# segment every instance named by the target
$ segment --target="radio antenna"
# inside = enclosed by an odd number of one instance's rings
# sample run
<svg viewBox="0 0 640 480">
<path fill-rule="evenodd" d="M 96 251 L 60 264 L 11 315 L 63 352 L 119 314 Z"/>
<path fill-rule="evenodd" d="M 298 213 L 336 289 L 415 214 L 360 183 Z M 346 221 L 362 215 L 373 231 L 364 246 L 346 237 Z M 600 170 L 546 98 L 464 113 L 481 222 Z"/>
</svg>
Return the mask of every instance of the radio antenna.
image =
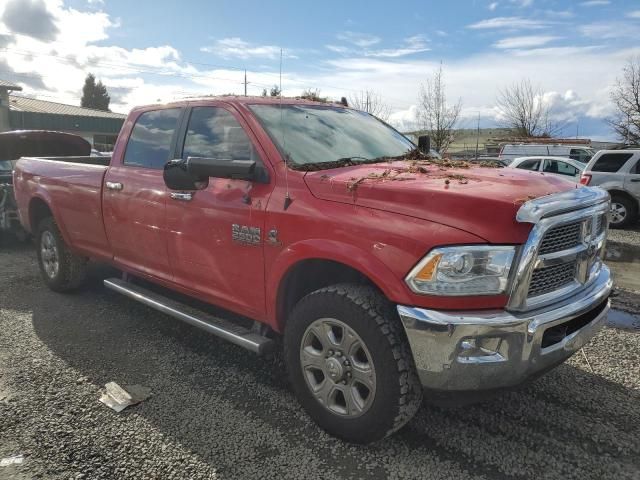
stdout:
<svg viewBox="0 0 640 480">
<path fill-rule="evenodd" d="M 280 120 L 280 125 L 282 137 L 282 150 L 285 167 L 285 190 L 284 210 L 286 211 L 292 202 L 290 195 L 288 179 L 288 155 L 286 149 L 286 139 L 283 119 L 282 96 L 282 73 L 283 51 L 281 47 L 280 52 L 279 83 L 279 98 Z"/>
</svg>

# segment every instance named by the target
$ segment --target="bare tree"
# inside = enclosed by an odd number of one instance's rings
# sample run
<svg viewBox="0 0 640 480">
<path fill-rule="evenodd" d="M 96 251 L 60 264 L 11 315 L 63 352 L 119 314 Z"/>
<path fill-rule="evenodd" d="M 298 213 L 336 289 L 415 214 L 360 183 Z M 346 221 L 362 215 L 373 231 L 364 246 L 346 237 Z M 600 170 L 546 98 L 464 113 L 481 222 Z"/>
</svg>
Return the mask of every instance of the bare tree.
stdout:
<svg viewBox="0 0 640 480">
<path fill-rule="evenodd" d="M 316 88 L 314 89 L 310 88 L 308 88 L 302 92 L 301 98 L 313 101 L 324 102 L 326 102 L 326 98 L 320 96 L 320 89 Z"/>
<path fill-rule="evenodd" d="M 450 106 L 447 101 L 442 69 L 442 64 L 427 81 L 421 85 L 419 103 L 419 120 L 423 129 L 431 138 L 431 144 L 434 149 L 440 153 L 445 153 L 453 140 L 454 131 L 462 107 L 461 98 L 456 103 Z"/>
<path fill-rule="evenodd" d="M 539 86 L 534 86 L 529 79 L 525 79 L 500 91 L 496 100 L 497 106 L 504 118 L 503 125 L 516 131 L 517 135 L 525 137 L 549 137 L 562 130 L 562 126 L 551 121 L 550 114 L 551 107 L 544 102 L 544 90 Z"/>
<path fill-rule="evenodd" d="M 391 111 L 390 107 L 385 103 L 380 95 L 368 89 L 350 96 L 349 101 L 350 106 L 355 109 L 367 112 L 383 121 L 388 121 Z"/>
<path fill-rule="evenodd" d="M 611 94 L 611 98 L 616 107 L 617 111 L 615 117 L 609 119 L 609 123 L 620 138 L 622 140 L 630 144 L 635 144 L 640 143 L 640 56 L 629 60 L 623 70 L 622 78 L 618 78 Z"/>
</svg>

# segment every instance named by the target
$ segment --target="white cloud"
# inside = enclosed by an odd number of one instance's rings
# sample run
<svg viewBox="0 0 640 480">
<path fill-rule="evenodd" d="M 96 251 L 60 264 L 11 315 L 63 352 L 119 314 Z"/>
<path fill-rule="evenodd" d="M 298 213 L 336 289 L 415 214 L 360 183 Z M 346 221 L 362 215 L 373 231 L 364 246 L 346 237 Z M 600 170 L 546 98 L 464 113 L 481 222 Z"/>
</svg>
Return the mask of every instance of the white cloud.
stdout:
<svg viewBox="0 0 640 480">
<path fill-rule="evenodd" d="M 488 6 L 487 8 L 491 11 L 495 11 L 499 5 L 499 2 L 491 2 Z"/>
<path fill-rule="evenodd" d="M 350 31 L 346 31 L 336 36 L 338 39 L 352 44 L 362 48 L 369 47 L 378 43 L 381 41 L 380 37 L 373 35 L 362 33 Z"/>
<path fill-rule="evenodd" d="M 275 59 L 280 57 L 281 47 L 273 45 L 257 45 L 246 41 L 238 37 L 230 37 L 217 40 L 213 46 L 207 46 L 200 49 L 203 52 L 210 53 L 223 58 L 237 58 L 241 59 L 258 58 Z M 298 58 L 290 53 L 283 51 L 283 55 L 289 58 Z"/>
<path fill-rule="evenodd" d="M 495 47 L 501 49 L 514 49 L 525 48 L 538 47 L 559 39 L 563 37 L 547 35 L 534 35 L 530 36 L 522 36 L 503 38 L 492 45 Z"/>
<path fill-rule="evenodd" d="M 585 1 L 580 3 L 581 6 L 589 7 L 610 5 L 609 4 L 611 3 L 610 0 L 588 0 L 590 1 Z"/>
<path fill-rule="evenodd" d="M 467 26 L 467 28 L 474 29 L 539 29 L 548 27 L 551 23 L 546 21 L 520 17 L 493 17 L 495 18 L 486 19 Z"/>
<path fill-rule="evenodd" d="M 409 37 L 404 40 L 404 45 L 401 47 L 393 49 L 385 49 L 370 51 L 365 51 L 363 55 L 370 57 L 384 57 L 391 58 L 400 57 L 417 53 L 425 52 L 431 50 L 429 49 L 426 36 L 420 34 Z"/>
<path fill-rule="evenodd" d="M 367 57 L 396 58 L 423 52 L 429 51 L 428 40 L 426 36 L 422 34 L 417 34 L 404 39 L 401 46 L 394 48 L 375 49 L 365 48 L 357 48 L 340 45 L 329 44 L 324 47 L 335 53 L 343 55 L 353 55 L 357 56 L 361 55 Z M 439 36 L 447 35 L 445 32 L 439 32 Z"/>
<path fill-rule="evenodd" d="M 600 22 L 596 22 L 579 26 L 579 30 L 584 36 L 601 40 L 606 39 L 629 38 L 637 38 L 638 32 L 638 27 L 630 23 L 613 21 L 611 22 L 604 21 Z"/>
<path fill-rule="evenodd" d="M 531 6 L 534 2 L 533 0 L 510 0 L 512 4 L 513 3 L 514 3 L 521 7 L 527 7 Z"/>
<path fill-rule="evenodd" d="M 630 18 L 636 19 L 640 19 L 640 10 L 635 10 L 635 11 L 628 12 L 626 16 Z"/>
</svg>

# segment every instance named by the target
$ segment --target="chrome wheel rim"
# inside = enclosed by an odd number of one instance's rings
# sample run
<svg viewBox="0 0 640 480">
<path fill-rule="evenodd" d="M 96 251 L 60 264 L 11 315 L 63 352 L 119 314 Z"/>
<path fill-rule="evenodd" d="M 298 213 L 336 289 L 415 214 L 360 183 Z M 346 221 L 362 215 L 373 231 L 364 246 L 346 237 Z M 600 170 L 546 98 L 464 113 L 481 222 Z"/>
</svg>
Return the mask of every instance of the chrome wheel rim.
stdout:
<svg viewBox="0 0 640 480">
<path fill-rule="evenodd" d="M 52 233 L 48 231 L 44 231 L 41 237 L 40 246 L 41 259 L 44 270 L 46 274 L 49 278 L 53 278 L 58 274 L 59 268 L 59 258 L 58 251 L 55 239 Z"/>
<path fill-rule="evenodd" d="M 328 410 L 337 415 L 354 418 L 364 414 L 372 405 L 376 390 L 376 376 L 372 357 L 364 342 L 356 332 L 342 321 L 331 318 L 321 318 L 311 323 L 304 333 L 300 348 L 300 359 L 304 378 L 310 391 L 319 403 Z"/>
<path fill-rule="evenodd" d="M 615 224 L 621 223 L 625 219 L 627 215 L 627 211 L 625 206 L 620 203 L 614 202 L 611 205 L 611 222 Z"/>
</svg>

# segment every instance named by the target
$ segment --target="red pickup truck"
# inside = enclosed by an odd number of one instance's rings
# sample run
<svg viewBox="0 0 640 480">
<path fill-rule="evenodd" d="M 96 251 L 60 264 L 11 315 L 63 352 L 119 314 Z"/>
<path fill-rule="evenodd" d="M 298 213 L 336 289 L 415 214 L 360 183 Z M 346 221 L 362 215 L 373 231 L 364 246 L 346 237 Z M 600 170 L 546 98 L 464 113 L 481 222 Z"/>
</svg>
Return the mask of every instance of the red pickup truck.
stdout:
<svg viewBox="0 0 640 480">
<path fill-rule="evenodd" d="M 329 432 L 350 441 L 365 443 L 381 439 L 406 423 L 417 410 L 424 392 L 482 390 L 516 385 L 559 364 L 584 345 L 602 325 L 608 312 L 612 280 L 602 260 L 608 226 L 609 196 L 603 190 L 581 186 L 539 173 L 434 159 L 421 154 L 407 138 L 370 115 L 343 106 L 290 99 L 219 97 L 135 108 L 126 120 L 111 158 L 100 164 L 101 158 L 21 158 L 13 177 L 22 226 L 35 234 L 38 258 L 44 281 L 53 290 L 62 292 L 82 286 L 88 259 L 108 262 L 124 272 L 122 278 L 105 279 L 106 287 L 260 354 L 273 348 L 277 336 L 282 335 L 289 377 L 298 399 L 313 419 Z M 191 297 L 235 313 L 236 322 L 194 307 Z"/>
</svg>

